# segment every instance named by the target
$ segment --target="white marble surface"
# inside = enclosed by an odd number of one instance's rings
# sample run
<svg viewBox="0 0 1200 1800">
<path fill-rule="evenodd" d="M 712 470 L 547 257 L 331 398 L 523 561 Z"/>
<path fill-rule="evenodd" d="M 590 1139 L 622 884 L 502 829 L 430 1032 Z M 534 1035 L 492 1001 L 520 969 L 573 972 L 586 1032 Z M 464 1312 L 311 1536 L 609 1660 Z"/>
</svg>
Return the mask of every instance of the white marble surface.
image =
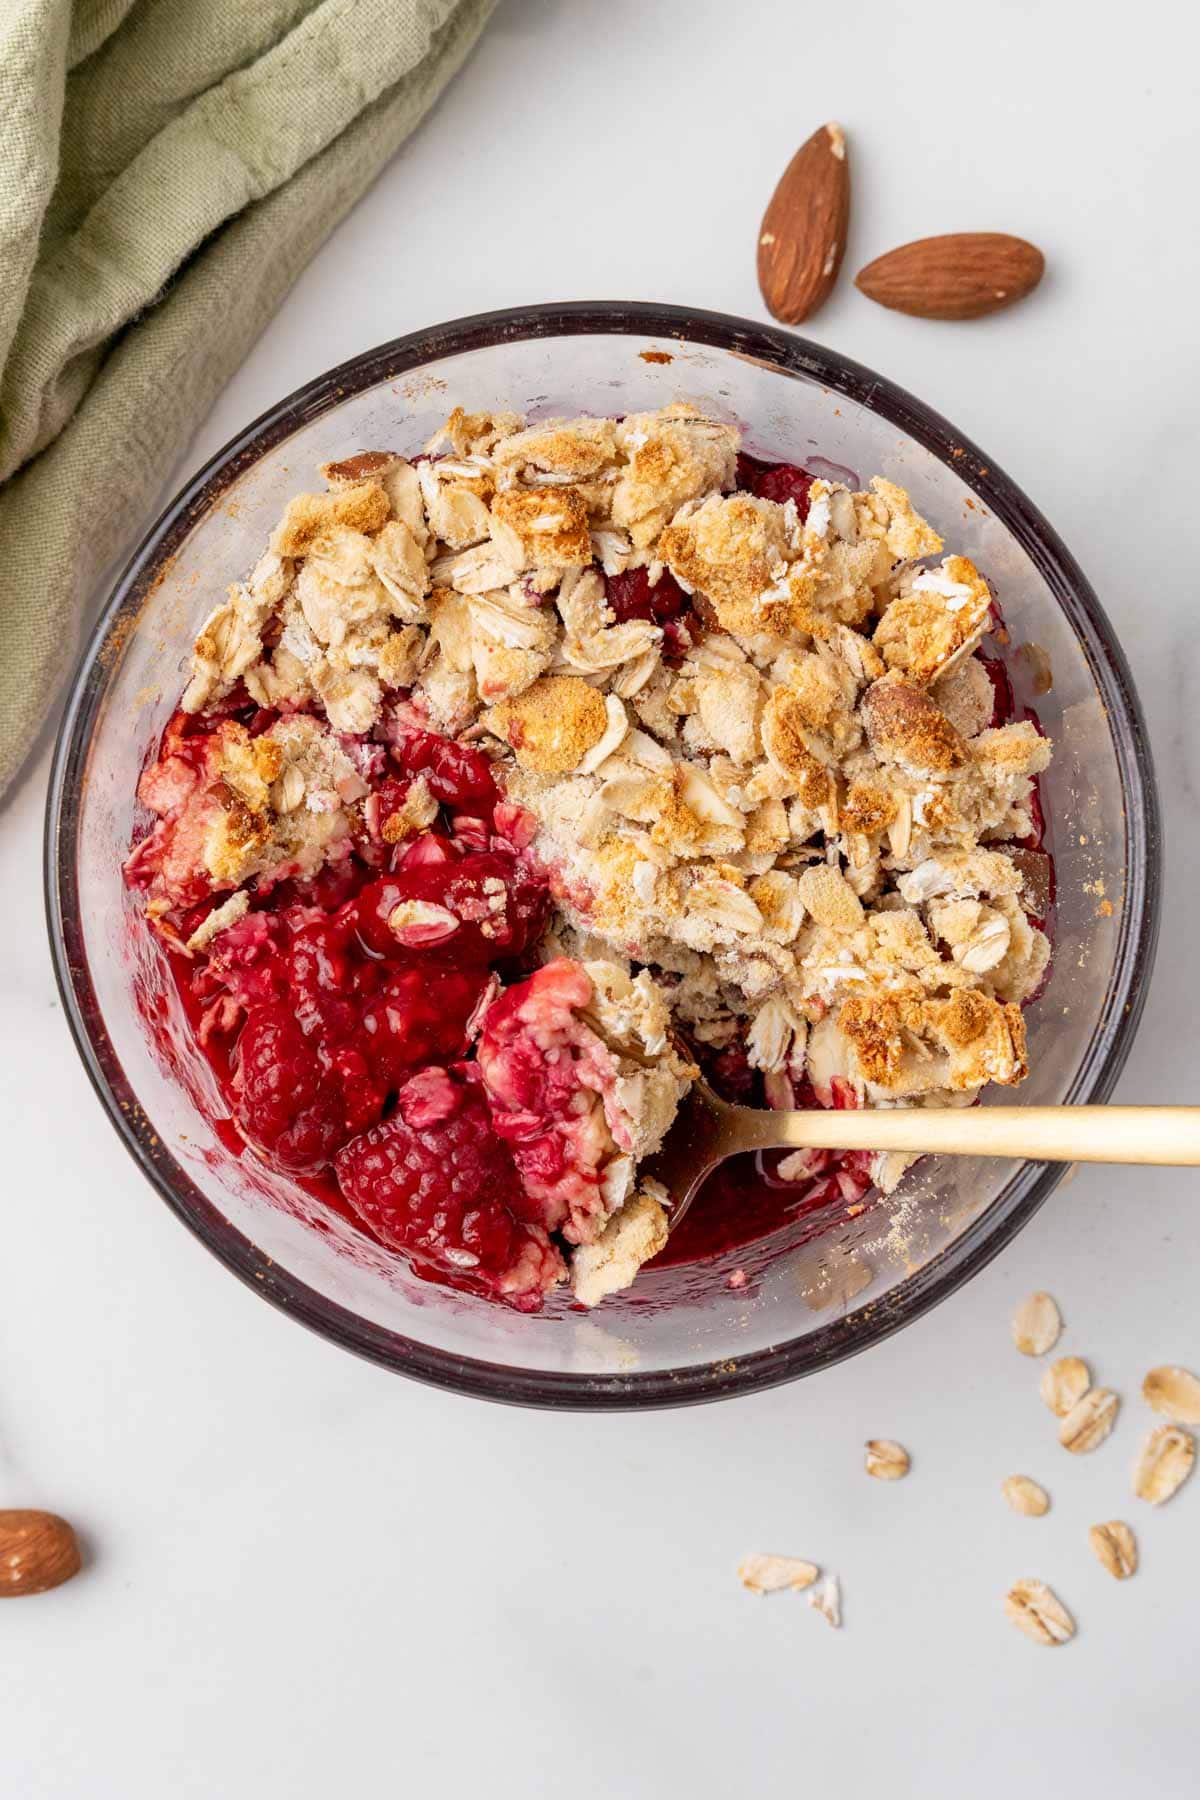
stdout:
<svg viewBox="0 0 1200 1800">
<path fill-rule="evenodd" d="M 64 1027 L 43 942 L 39 871 L 44 756 L 0 818 L 1 1120 L 8 1161 L 0 1291 L 0 1503 L 57 1506 L 81 1525 L 93 1556 L 84 1578 L 0 1616 L 0 1792 L 14 1800 L 323 1800 L 336 1793 L 640 1796 L 884 1792 L 994 1800 L 1020 1790 L 1183 1799 L 1196 1793 L 1196 1596 L 1200 1570 L 1200 1480 L 1159 1516 L 1128 1498 L 1128 1466 L 1143 1425 L 1140 1373 L 1162 1359 L 1199 1364 L 1197 1182 L 1185 1173 L 1082 1172 L 981 1279 L 886 1347 L 809 1383 L 717 1408 L 641 1417 L 546 1417 L 454 1400 L 357 1363 L 260 1304 L 182 1231 L 136 1174 L 87 1087 Z M 1120 1098 L 1199 1099 L 1194 941 L 1200 771 L 1195 656 L 1196 295 L 1194 13 L 1183 5 L 867 3 L 844 9 L 703 0 L 510 0 L 447 100 L 306 274 L 188 452 L 188 469 L 295 384 L 365 346 L 442 317 L 536 299 L 616 296 L 684 300 L 760 316 L 752 266 L 756 214 L 801 136 L 832 115 L 851 133 L 857 179 L 850 268 L 891 244 L 944 228 L 1013 228 L 1046 247 L 1052 272 L 1032 303 L 978 326 L 934 326 L 878 311 L 844 283 L 812 333 L 889 374 L 947 413 L 1025 484 L 1084 562 L 1124 638 L 1149 713 L 1166 804 L 1169 879 L 1158 974 Z M 1036 1285 L 1059 1294 L 1075 1347 L 1128 1399 L 1115 1439 L 1091 1460 L 1062 1454 L 1006 1327 L 1014 1300 Z M 824 1560 L 844 1577 L 846 1625 L 837 1635 L 793 1596 L 759 1603 L 736 1586 L 737 1559 L 758 1547 Z M 1051 1657 L 1004 1623 L 1000 1596 L 1023 1573 L 1048 1577 L 1078 1613 L 1080 1637 Z M 1124 1514 L 1142 1529 L 1144 1571 L 1119 1588 L 1090 1559 L 1086 1526 Z M 897 1435 L 915 1454 L 911 1479 L 888 1487 L 862 1475 L 861 1442 Z M 1056 1502 L 1043 1522 L 1009 1515 L 997 1487 L 1016 1468 L 1041 1476 Z"/>
</svg>

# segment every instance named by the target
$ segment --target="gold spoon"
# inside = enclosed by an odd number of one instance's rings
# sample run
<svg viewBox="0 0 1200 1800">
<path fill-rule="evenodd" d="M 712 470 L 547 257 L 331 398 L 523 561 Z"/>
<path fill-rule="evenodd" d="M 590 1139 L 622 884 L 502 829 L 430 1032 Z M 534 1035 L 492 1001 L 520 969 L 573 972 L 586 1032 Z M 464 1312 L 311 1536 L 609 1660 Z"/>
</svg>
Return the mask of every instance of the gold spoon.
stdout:
<svg viewBox="0 0 1200 1800">
<path fill-rule="evenodd" d="M 671 1228 L 677 1227 L 706 1176 L 725 1158 L 746 1151 L 814 1149 L 894 1151 L 922 1154 L 1005 1157 L 1018 1160 L 1200 1166 L 1200 1106 L 1036 1106 L 772 1111 L 725 1103 L 697 1076 L 661 1148 L 648 1169 L 672 1195 Z"/>
</svg>

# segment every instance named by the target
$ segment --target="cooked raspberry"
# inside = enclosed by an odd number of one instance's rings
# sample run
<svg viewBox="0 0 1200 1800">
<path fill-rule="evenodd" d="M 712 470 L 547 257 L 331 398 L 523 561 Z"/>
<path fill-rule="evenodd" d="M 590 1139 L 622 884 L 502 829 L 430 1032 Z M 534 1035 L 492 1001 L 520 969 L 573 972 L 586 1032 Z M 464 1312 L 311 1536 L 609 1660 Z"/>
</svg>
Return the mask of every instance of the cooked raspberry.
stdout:
<svg viewBox="0 0 1200 1800">
<path fill-rule="evenodd" d="M 980 654 L 978 660 L 992 684 L 994 696 L 993 711 L 989 724 L 992 729 L 1009 723 L 1015 715 L 1015 698 L 1010 677 L 1006 665 L 999 659 Z"/>
<path fill-rule="evenodd" d="M 414 966 L 388 972 L 377 992 L 363 1007 L 358 1041 L 376 1078 L 392 1090 L 420 1065 L 461 1056 L 467 1047 L 467 1024 L 485 990 L 483 972 Z"/>
<path fill-rule="evenodd" d="M 527 1193 L 541 1207 L 545 1224 L 575 1243 L 592 1242 L 608 1217 L 598 1172 L 615 1148 L 600 1096 L 612 1089 L 617 1070 L 603 1042 L 576 1015 L 592 999 L 592 982 L 578 963 L 558 958 L 503 994 L 487 1010 L 477 1052 L 497 1134 L 509 1145 Z"/>
<path fill-rule="evenodd" d="M 383 1243 L 485 1295 L 497 1296 L 523 1311 L 537 1310 L 545 1292 L 564 1275 L 563 1261 L 541 1227 L 520 1218 L 525 1198 L 510 1156 L 493 1131 L 480 1088 L 456 1072 L 428 1070 L 415 1079 L 422 1084 L 419 1096 L 385 1122 L 348 1144 L 335 1159 L 337 1177 L 345 1198 Z M 430 1108 L 431 1089 L 438 1103 Z"/>
<path fill-rule="evenodd" d="M 339 1081 L 331 1077 L 293 1017 L 281 1007 L 261 1006 L 250 1009 L 237 1046 L 238 1072 L 234 1114 L 247 1137 L 268 1152 L 282 1167 L 297 1173 L 316 1172 L 327 1164 L 348 1135 Z"/>
<path fill-rule="evenodd" d="M 444 804 L 479 811 L 481 801 L 490 810 L 499 796 L 488 759 L 471 747 L 420 730 L 405 735 L 393 753 L 407 772 L 424 774 L 433 795 Z"/>
<path fill-rule="evenodd" d="M 430 831 L 421 834 L 402 850 L 395 864 L 396 871 L 436 865 L 458 860 L 461 849 L 441 833 Z"/>
<path fill-rule="evenodd" d="M 783 505 L 790 499 L 795 501 L 800 520 L 806 519 L 810 492 L 814 477 L 803 468 L 790 463 L 770 464 L 742 452 L 737 459 L 737 485 L 739 489 Z"/>
<path fill-rule="evenodd" d="M 519 956 L 536 936 L 545 918 L 547 895 L 544 886 L 532 880 L 511 855 L 498 850 L 467 854 L 445 862 L 406 863 L 395 874 L 364 887 L 352 910 L 362 940 L 379 956 L 402 957 L 407 952 L 390 921 L 401 903 L 419 902 L 438 908 L 459 921 L 457 927 L 417 946 L 423 957 L 448 961 L 459 967 L 478 967 L 498 959 Z"/>
<path fill-rule="evenodd" d="M 612 576 L 605 576 L 606 600 L 619 624 L 636 619 L 661 624 L 677 619 L 690 609 L 690 599 L 668 570 L 663 570 L 657 583 L 651 584 L 649 568 L 643 566 Z"/>
</svg>

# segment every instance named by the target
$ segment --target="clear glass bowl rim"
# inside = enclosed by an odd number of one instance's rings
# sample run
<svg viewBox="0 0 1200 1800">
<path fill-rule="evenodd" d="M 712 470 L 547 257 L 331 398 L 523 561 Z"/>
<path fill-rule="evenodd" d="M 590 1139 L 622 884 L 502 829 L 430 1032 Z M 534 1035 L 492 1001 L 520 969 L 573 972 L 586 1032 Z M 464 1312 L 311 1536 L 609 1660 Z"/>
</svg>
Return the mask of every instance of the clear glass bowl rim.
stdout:
<svg viewBox="0 0 1200 1800">
<path fill-rule="evenodd" d="M 107 649 L 139 614 L 165 562 L 238 474 L 304 424 L 356 392 L 449 356 L 521 339 L 600 334 L 683 340 L 736 353 L 818 382 L 889 420 L 953 470 L 1013 534 L 1051 588 L 1077 636 L 1110 719 L 1124 800 L 1127 885 L 1105 1011 L 1068 1092 L 1071 1102 L 1102 1102 L 1111 1092 L 1132 1043 L 1154 961 L 1161 896 L 1161 824 L 1149 739 L 1126 659 L 1089 580 L 1046 519 L 998 465 L 940 415 L 887 379 L 820 344 L 737 316 L 656 302 L 581 301 L 512 308 L 472 315 L 412 333 L 355 356 L 279 401 L 227 443 L 168 504 L 131 556 L 93 630 L 69 688 L 48 789 L 44 857 L 46 912 L 54 970 L 68 1023 L 86 1071 L 117 1133 L 160 1196 L 206 1247 L 258 1294 L 332 1341 L 383 1366 L 440 1388 L 512 1404 L 580 1410 L 623 1410 L 703 1402 L 761 1390 L 818 1371 L 876 1344 L 954 1293 L 1004 1248 L 1042 1205 L 1065 1172 L 1060 1167 L 1022 1164 L 993 1202 L 954 1243 L 871 1307 L 728 1364 L 611 1375 L 523 1370 L 451 1354 L 363 1320 L 280 1269 L 215 1209 L 160 1140 L 127 1083 L 101 1016 L 89 974 L 78 903 L 76 848 L 89 739 L 109 681 Z"/>
</svg>

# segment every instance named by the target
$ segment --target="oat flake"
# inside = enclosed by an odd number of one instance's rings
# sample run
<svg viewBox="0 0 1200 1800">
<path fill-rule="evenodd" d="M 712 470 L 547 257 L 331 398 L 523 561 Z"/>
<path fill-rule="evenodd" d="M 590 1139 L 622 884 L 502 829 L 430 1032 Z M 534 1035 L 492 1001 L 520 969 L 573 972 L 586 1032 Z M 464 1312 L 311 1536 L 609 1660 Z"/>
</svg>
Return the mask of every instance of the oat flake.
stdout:
<svg viewBox="0 0 1200 1800">
<path fill-rule="evenodd" d="M 1012 1319 L 1012 1334 L 1017 1349 L 1024 1355 L 1039 1356 L 1052 1349 L 1061 1334 L 1062 1322 L 1058 1307 L 1050 1295 L 1039 1291 L 1031 1295 L 1019 1305 Z"/>
<path fill-rule="evenodd" d="M 1010 1620 L 1037 1644 L 1054 1647 L 1069 1641 L 1075 1634 L 1074 1620 L 1047 1584 L 1034 1580 L 1022 1580 L 1015 1584 L 1005 1598 L 1005 1611 Z"/>
<path fill-rule="evenodd" d="M 1154 1410 L 1169 1419 L 1182 1424 L 1200 1424 L 1200 1380 L 1188 1370 L 1176 1365 L 1164 1365 L 1151 1370 L 1144 1379 L 1142 1391 L 1146 1401 Z"/>
<path fill-rule="evenodd" d="M 1137 1571 L 1139 1561 L 1137 1543 L 1131 1528 L 1124 1521 L 1115 1520 L 1092 1526 L 1089 1531 L 1089 1544 L 1100 1563 L 1115 1579 L 1126 1580 Z"/>
<path fill-rule="evenodd" d="M 759 1553 L 747 1556 L 739 1566 L 738 1573 L 743 1585 L 752 1592 L 762 1595 L 785 1591 L 799 1591 L 811 1586 L 817 1578 L 819 1571 L 816 1565 L 794 1557 Z"/>
<path fill-rule="evenodd" d="M 1091 1378 L 1088 1366 L 1080 1357 L 1068 1356 L 1057 1360 L 1044 1371 L 1039 1390 L 1044 1402 L 1057 1417 L 1065 1418 L 1091 1388 Z"/>
<path fill-rule="evenodd" d="M 1162 1504 L 1173 1496 L 1191 1473 L 1196 1457 L 1195 1441 L 1190 1432 L 1177 1425 L 1167 1424 L 1158 1427 L 1151 1432 L 1143 1447 L 1134 1471 L 1134 1493 L 1154 1505 Z"/>
<path fill-rule="evenodd" d="M 1059 1429 L 1059 1439 L 1063 1446 L 1075 1454 L 1089 1453 L 1097 1447 L 1111 1434 L 1120 1403 L 1117 1395 L 1106 1388 L 1091 1388 L 1063 1419 Z"/>
<path fill-rule="evenodd" d="M 819 1611 L 832 1627 L 841 1628 L 841 1603 L 840 1586 L 837 1576 L 830 1574 L 825 1577 L 820 1586 L 809 1594 L 809 1605 Z"/>
<path fill-rule="evenodd" d="M 1050 1502 L 1048 1494 L 1037 1482 L 1024 1475 L 1014 1475 L 1006 1479 L 1002 1485 L 1003 1496 L 1012 1510 L 1025 1516 L 1041 1517 L 1049 1510 Z"/>
<path fill-rule="evenodd" d="M 868 1474 L 880 1480 L 893 1481 L 903 1478 L 910 1470 L 911 1460 L 906 1450 L 897 1442 L 890 1440 L 869 1440 L 866 1445 L 865 1467 Z"/>
</svg>

